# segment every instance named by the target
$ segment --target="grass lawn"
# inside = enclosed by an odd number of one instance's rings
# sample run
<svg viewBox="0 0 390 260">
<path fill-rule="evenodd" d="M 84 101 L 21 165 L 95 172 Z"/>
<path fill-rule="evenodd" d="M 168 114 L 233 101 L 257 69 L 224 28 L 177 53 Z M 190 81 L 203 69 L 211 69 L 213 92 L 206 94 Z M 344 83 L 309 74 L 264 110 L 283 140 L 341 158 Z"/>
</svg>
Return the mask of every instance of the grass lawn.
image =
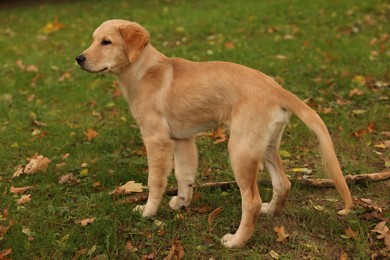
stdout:
<svg viewBox="0 0 390 260">
<path fill-rule="evenodd" d="M 239 189 L 197 189 L 195 199 L 189 208 L 175 213 L 168 206 L 169 196 L 165 197 L 157 217 L 150 220 L 143 219 L 132 211 L 135 204 L 119 203 L 126 195 L 114 197 L 107 193 L 130 180 L 147 185 L 147 162 L 141 138 L 113 76 L 108 74 L 88 74 L 77 67 L 74 58 L 89 46 L 93 30 L 106 19 L 116 18 L 137 21 L 149 30 L 152 44 L 164 54 L 198 61 L 221 60 L 237 62 L 262 71 L 272 76 L 285 87 L 303 99 L 319 113 L 329 127 L 344 174 L 358 174 L 384 171 L 390 167 L 389 149 L 390 95 L 390 4 L 384 0 L 311 1 L 307 0 L 253 1 L 141 1 L 38 1 L 34 4 L 0 2 L 0 255 L 12 251 L 7 257 L 14 259 L 164 259 L 172 249 L 185 252 L 185 259 L 278 259 L 344 259 L 349 258 L 366 259 L 375 254 L 384 258 L 385 243 L 373 230 L 378 223 L 389 219 L 389 182 L 353 184 L 350 190 L 360 203 L 348 217 L 340 217 L 336 214 L 342 203 L 335 189 L 306 187 L 295 182 L 283 214 L 273 218 L 261 216 L 254 236 L 243 249 L 227 250 L 219 242 L 223 234 L 236 231 L 241 217 Z M 294 117 L 283 135 L 282 154 L 286 171 L 292 177 L 307 174 L 324 179 L 316 138 Z M 215 136 L 202 135 L 197 138 L 200 160 L 197 183 L 233 180 L 225 142 L 215 144 Z M 51 160 L 46 171 L 12 178 L 17 166 L 26 164 L 35 154 L 47 157 Z M 290 237 L 281 242 L 277 242 L 276 226 L 283 226 Z M 273 189 L 264 183 L 260 187 L 263 201 L 269 200 Z M 70 172 L 74 178 L 60 185 L 59 179 Z M 31 190 L 19 192 L 11 189 L 32 186 Z M 219 207 L 223 208 L 219 214 L 211 213 Z M 170 178 L 170 186 L 175 187 L 174 179 Z M 260 177 L 269 179 L 266 171 Z M 81 220 L 92 222 L 85 226 Z"/>
</svg>

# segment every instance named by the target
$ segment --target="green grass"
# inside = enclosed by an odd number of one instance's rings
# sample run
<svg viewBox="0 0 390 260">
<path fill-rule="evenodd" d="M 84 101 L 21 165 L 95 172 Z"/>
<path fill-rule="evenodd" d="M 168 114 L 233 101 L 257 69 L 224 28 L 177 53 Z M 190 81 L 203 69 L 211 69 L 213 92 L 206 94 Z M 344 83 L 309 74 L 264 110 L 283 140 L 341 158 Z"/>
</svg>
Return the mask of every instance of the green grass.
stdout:
<svg viewBox="0 0 390 260">
<path fill-rule="evenodd" d="M 57 4 L 38 4 L 8 7 L 0 6 L 0 193 L 0 211 L 8 210 L 8 219 L 0 219 L 0 226 L 7 226 L 11 218 L 14 223 L 0 242 L 0 251 L 12 247 L 12 259 L 68 259 L 85 249 L 81 257 L 86 259 L 104 255 L 110 258 L 135 259 L 154 253 L 157 260 L 166 257 L 174 240 L 181 240 L 187 258 L 271 259 L 268 254 L 272 249 L 285 259 L 300 259 L 305 258 L 336 259 L 344 252 L 351 258 L 367 258 L 385 245 L 370 232 L 379 220 L 362 218 L 368 209 L 359 206 L 354 213 L 345 218 L 338 217 L 335 210 L 342 205 L 335 189 L 317 189 L 294 185 L 284 213 L 276 218 L 260 217 L 256 233 L 244 249 L 227 250 L 218 241 L 226 233 L 235 231 L 240 221 L 240 199 L 238 190 L 233 188 L 226 191 L 202 189 L 196 190 L 202 197 L 192 203 L 190 208 L 179 213 L 171 211 L 167 205 L 169 197 L 165 197 L 156 219 L 165 223 L 161 228 L 152 220 L 145 220 L 131 210 L 134 205 L 120 204 L 107 193 L 130 179 L 146 184 L 147 164 L 140 135 L 123 99 L 115 95 L 117 88 L 114 76 L 89 74 L 79 69 L 74 60 L 89 44 L 93 30 L 104 20 L 118 18 L 137 21 L 150 31 L 153 45 L 167 55 L 201 61 L 224 60 L 240 63 L 272 75 L 285 87 L 304 99 L 310 99 L 309 104 L 320 113 L 330 130 L 345 175 L 383 171 L 389 160 L 389 150 L 374 147 L 388 139 L 382 132 L 389 131 L 389 39 L 385 36 L 390 30 L 390 5 L 384 1 L 239 1 L 70 1 Z M 285 133 L 282 146 L 292 156 L 284 158 L 286 170 L 293 177 L 292 168 L 308 167 L 315 176 L 323 177 L 315 138 L 298 120 L 293 119 Z M 232 180 L 233 176 L 229 166 L 226 143 L 216 144 L 208 137 L 200 137 L 198 141 L 200 160 L 198 182 Z M 43 154 L 52 160 L 47 172 L 12 179 L 14 168 L 36 153 Z M 389 183 L 369 184 L 351 186 L 353 196 L 371 199 L 384 207 L 388 201 Z M 31 202 L 23 206 L 17 206 L 18 195 L 10 194 L 10 186 L 19 187 L 33 185 Z M 48 22 L 56 19 L 66 27 L 46 36 L 42 30 Z M 278 243 L 273 229 L 276 225 L 285 227 L 290 236 L 286 243 Z M 58 178 L 70 172 L 80 179 L 80 184 L 58 184 Z M 223 208 L 210 229 L 206 218 L 217 206 Z M 357 240 L 341 238 L 348 226 L 357 232 Z M 352 134 L 367 128 L 372 122 L 376 131 L 355 138 Z M 262 197 L 265 202 L 271 198 L 271 187 L 261 184 Z M 74 221 L 95 216 L 95 222 L 85 228 Z M 100 134 L 89 142 L 84 133 L 90 127 Z M 20 68 L 20 60 L 26 67 L 31 64 L 39 69 L 35 72 Z M 81 175 L 81 163 L 88 163 L 89 174 Z M 55 167 L 67 153 L 66 165 L 60 168 Z M 348 96 L 352 89 L 360 89 L 361 95 Z M 129 240 L 133 246 L 134 251 L 124 248 Z M 321 205 L 326 211 L 315 210 L 315 205 Z M 349 102 L 344 105 L 334 94 Z M 71 77 L 59 80 L 66 72 Z M 365 110 L 363 114 L 356 114 L 356 110 Z M 101 186 L 93 188 L 95 182 L 100 182 Z M 170 185 L 174 186 L 174 179 L 170 178 Z M 33 232 L 26 236 L 26 228 Z"/>
</svg>

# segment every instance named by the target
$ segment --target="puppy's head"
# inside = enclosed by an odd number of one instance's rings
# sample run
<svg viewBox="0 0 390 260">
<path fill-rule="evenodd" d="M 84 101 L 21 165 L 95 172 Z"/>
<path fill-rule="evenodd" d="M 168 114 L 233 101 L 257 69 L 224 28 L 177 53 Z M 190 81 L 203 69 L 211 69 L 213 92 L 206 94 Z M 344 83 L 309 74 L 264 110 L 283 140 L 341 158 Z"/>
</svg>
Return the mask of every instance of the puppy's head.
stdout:
<svg viewBox="0 0 390 260">
<path fill-rule="evenodd" d="M 97 28 L 93 34 L 93 41 L 90 47 L 75 59 L 81 68 L 89 72 L 112 72 L 116 74 L 120 73 L 124 67 L 136 61 L 142 52 L 144 48 L 149 42 L 149 34 L 143 27 L 136 23 L 123 20 L 110 20 L 105 22 Z"/>
</svg>

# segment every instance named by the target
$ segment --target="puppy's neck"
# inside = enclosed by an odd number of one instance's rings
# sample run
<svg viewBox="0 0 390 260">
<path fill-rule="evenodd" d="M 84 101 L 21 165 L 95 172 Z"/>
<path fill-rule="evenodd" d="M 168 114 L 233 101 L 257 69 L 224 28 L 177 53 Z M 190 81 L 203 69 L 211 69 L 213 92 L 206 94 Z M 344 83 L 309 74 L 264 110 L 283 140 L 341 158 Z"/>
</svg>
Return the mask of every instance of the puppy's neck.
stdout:
<svg viewBox="0 0 390 260">
<path fill-rule="evenodd" d="M 163 62 L 167 57 L 154 48 L 152 45 L 148 44 L 145 47 L 138 58 L 134 63 L 130 63 L 124 67 L 124 69 L 117 75 L 119 82 L 121 86 L 128 86 L 125 88 L 121 87 L 127 100 L 131 102 L 133 96 L 136 94 L 138 86 L 140 85 L 140 82 L 147 72 L 153 67 L 157 66 Z"/>
</svg>

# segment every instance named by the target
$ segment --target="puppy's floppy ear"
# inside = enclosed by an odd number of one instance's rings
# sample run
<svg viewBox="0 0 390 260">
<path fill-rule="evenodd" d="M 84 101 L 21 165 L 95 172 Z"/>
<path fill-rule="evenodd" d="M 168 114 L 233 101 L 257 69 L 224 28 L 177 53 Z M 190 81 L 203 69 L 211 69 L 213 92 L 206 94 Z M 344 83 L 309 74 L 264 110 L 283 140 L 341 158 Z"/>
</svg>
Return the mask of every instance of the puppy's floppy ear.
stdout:
<svg viewBox="0 0 390 260">
<path fill-rule="evenodd" d="M 138 57 L 143 49 L 149 42 L 149 34 L 144 28 L 139 25 L 135 23 L 133 24 L 123 25 L 118 28 L 123 40 L 126 53 L 127 53 L 130 63 L 133 63 Z"/>
</svg>

